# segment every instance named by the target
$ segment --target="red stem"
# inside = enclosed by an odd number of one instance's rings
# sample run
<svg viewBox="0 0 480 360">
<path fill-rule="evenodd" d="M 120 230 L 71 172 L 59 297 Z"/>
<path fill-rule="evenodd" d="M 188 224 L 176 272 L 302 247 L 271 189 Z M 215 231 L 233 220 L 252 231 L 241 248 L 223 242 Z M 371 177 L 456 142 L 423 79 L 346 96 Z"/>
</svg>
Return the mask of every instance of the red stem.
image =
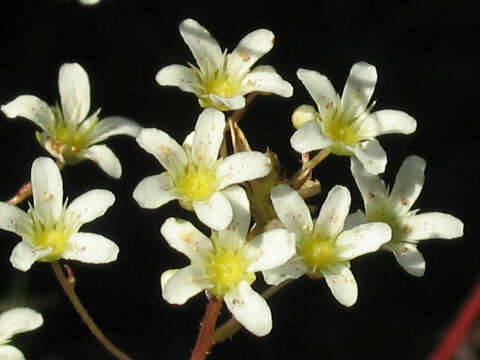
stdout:
<svg viewBox="0 0 480 360">
<path fill-rule="evenodd" d="M 199 333 L 196 344 L 191 356 L 190 360 L 201 360 L 205 359 L 209 352 L 213 344 L 214 336 L 214 331 L 218 315 L 223 303 L 212 297 L 209 301 L 202 321 Z"/>
<path fill-rule="evenodd" d="M 476 285 L 469 297 L 463 306 L 450 327 L 445 334 L 441 342 L 430 357 L 429 360 L 446 360 L 450 359 L 460 343 L 466 336 L 472 326 L 473 322 L 480 313 L 480 280 Z"/>
</svg>

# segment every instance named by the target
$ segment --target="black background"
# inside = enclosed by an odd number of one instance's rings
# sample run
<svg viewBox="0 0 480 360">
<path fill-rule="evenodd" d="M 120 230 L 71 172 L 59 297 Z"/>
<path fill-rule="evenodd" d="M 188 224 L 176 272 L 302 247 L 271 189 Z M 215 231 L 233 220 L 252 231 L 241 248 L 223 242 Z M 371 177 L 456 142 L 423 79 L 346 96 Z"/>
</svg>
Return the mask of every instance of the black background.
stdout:
<svg viewBox="0 0 480 360">
<path fill-rule="evenodd" d="M 428 263 L 424 278 L 409 277 L 395 262 L 391 254 L 378 253 L 353 260 L 352 268 L 360 288 L 357 305 L 347 309 L 335 302 L 324 282 L 301 278 L 268 301 L 273 311 L 274 328 L 268 336 L 258 339 L 244 330 L 226 343 L 214 347 L 211 359 L 273 359 L 281 357 L 331 359 L 426 359 L 477 279 L 479 270 L 477 217 L 479 176 L 478 147 L 478 56 L 473 54 L 478 46 L 477 14 L 467 1 L 403 1 L 399 2 L 345 1 L 287 2 L 283 3 L 243 2 L 131 1 L 107 0 L 90 8 L 68 0 L 17 0 L 4 10 L 0 26 L 0 102 L 4 104 L 21 94 L 34 94 L 51 104 L 58 100 L 57 69 L 65 62 L 79 62 L 91 77 L 92 111 L 101 106 L 103 116 L 122 115 L 137 120 L 142 126 L 161 128 L 180 142 L 192 128 L 201 109 L 193 95 L 156 84 L 153 76 L 165 65 L 194 61 L 178 32 L 178 23 L 190 16 L 206 27 L 224 48 L 232 49 L 245 34 L 261 27 L 271 29 L 276 35 L 275 47 L 258 63 L 271 65 L 294 86 L 294 97 L 286 99 L 275 96 L 257 97 L 240 124 L 256 150 L 274 149 L 291 173 L 296 169 L 298 156 L 289 146 L 291 112 L 302 103 L 314 104 L 294 73 L 300 67 L 319 71 L 327 75 L 340 92 L 353 62 L 364 60 L 376 65 L 379 77 L 374 97 L 377 101 L 375 109 L 400 109 L 417 118 L 418 129 L 412 136 L 388 135 L 379 138 L 390 158 L 385 178 L 390 184 L 404 157 L 414 153 L 427 159 L 425 187 L 416 205 L 424 211 L 446 211 L 464 220 L 465 236 L 458 240 L 431 240 L 419 245 Z M 67 168 L 63 172 L 65 193 L 71 200 L 90 188 L 112 189 L 118 200 L 105 216 L 85 226 L 82 230 L 102 233 L 117 242 L 121 250 L 117 263 L 96 266 L 70 262 L 77 278 L 77 290 L 88 309 L 109 338 L 134 359 L 187 359 L 193 346 L 206 301 L 202 294 L 180 307 L 167 304 L 160 296 L 159 277 L 162 271 L 187 264 L 186 258 L 170 249 L 159 233 L 160 224 L 170 215 L 198 221 L 173 203 L 157 210 L 142 210 L 130 196 L 135 186 L 144 177 L 161 172 L 161 166 L 129 137 L 116 137 L 106 141 L 122 161 L 124 174 L 119 181 L 107 177 L 91 161 Z M 0 245 L 0 305 L 26 304 L 42 312 L 45 322 L 39 330 L 16 336 L 14 342 L 29 359 L 112 359 L 94 339 L 71 308 L 47 263 L 38 263 L 26 274 L 12 268 L 8 259 L 18 237 L 2 231 Z M 28 178 L 32 160 L 45 154 L 34 138 L 35 125 L 23 119 L 11 120 L 2 115 L 0 122 L 1 166 L 0 199 L 9 199 Z M 362 206 L 344 157 L 331 157 L 315 171 L 326 191 L 311 203 L 320 205 L 327 191 L 336 183 L 348 186 L 353 196 L 352 212 Z"/>
</svg>

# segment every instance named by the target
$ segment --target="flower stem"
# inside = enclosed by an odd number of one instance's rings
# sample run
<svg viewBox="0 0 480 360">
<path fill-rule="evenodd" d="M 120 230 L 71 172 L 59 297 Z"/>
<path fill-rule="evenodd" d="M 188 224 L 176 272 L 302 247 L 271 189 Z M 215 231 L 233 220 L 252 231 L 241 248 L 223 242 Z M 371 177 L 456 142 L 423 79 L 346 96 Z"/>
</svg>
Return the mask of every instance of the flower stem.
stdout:
<svg viewBox="0 0 480 360">
<path fill-rule="evenodd" d="M 322 150 L 318 153 L 311 159 L 303 162 L 301 169 L 291 178 L 290 182 L 290 186 L 294 189 L 299 189 L 311 176 L 312 170 L 330 154 L 330 150 L 327 148 Z M 302 155 L 302 160 L 306 158 Z"/>
<path fill-rule="evenodd" d="M 12 205 L 16 205 L 22 202 L 26 199 L 32 195 L 32 185 L 31 181 L 28 181 L 28 182 L 21 186 L 15 195 L 6 202 Z"/>
<path fill-rule="evenodd" d="M 480 281 L 479 281 L 464 304 L 450 327 L 445 334 L 441 342 L 429 358 L 429 360 L 447 360 L 452 358 L 453 354 L 462 340 L 463 340 L 472 326 L 473 322 L 478 316 L 480 312 Z"/>
<path fill-rule="evenodd" d="M 73 273 L 69 267 L 67 267 L 68 277 L 66 277 L 59 263 L 55 261 L 56 262 L 50 262 L 51 267 L 63 289 L 77 312 L 80 316 L 91 332 L 104 347 L 108 351 L 118 359 L 123 360 L 133 360 L 121 351 L 108 340 L 92 319 L 80 301 L 74 289 L 75 284 L 75 280 Z"/>
<path fill-rule="evenodd" d="M 219 343 L 224 341 L 236 334 L 243 326 L 233 317 L 216 329 L 213 338 L 213 343 Z M 288 279 L 277 285 L 268 287 L 262 294 L 263 298 L 267 299 L 276 293 L 293 280 L 294 279 Z"/>
<path fill-rule="evenodd" d="M 205 359 L 214 343 L 214 331 L 217 319 L 219 312 L 223 305 L 223 302 L 216 299 L 217 298 L 211 297 L 207 305 L 206 309 L 201 325 L 198 337 L 190 359 L 191 360 L 201 360 Z"/>
</svg>

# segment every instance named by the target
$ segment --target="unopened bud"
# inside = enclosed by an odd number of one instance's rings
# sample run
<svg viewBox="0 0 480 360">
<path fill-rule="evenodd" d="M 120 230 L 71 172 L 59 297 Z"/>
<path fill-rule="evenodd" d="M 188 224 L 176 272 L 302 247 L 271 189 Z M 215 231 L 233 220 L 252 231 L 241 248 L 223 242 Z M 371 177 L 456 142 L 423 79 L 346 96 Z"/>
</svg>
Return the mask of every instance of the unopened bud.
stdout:
<svg viewBox="0 0 480 360">
<path fill-rule="evenodd" d="M 297 129 L 307 122 L 315 120 L 319 117 L 314 107 L 310 105 L 301 105 L 293 112 L 292 117 L 292 122 L 293 126 Z"/>
</svg>

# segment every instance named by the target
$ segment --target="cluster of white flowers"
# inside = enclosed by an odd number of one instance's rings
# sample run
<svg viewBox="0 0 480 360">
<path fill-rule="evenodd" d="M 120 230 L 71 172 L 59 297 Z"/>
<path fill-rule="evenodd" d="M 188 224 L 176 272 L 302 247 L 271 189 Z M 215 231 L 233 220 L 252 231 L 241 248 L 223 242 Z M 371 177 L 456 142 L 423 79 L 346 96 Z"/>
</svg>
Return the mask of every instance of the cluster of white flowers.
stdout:
<svg viewBox="0 0 480 360">
<path fill-rule="evenodd" d="M 352 306 L 357 301 L 358 289 L 349 262 L 356 257 L 382 249 L 391 251 L 401 266 L 411 275 L 422 276 L 425 270 L 425 262 L 417 247 L 418 241 L 433 238 L 456 238 L 463 235 L 463 222 L 451 215 L 435 212 L 420 214 L 411 209 L 423 186 L 425 161 L 417 156 L 409 156 L 402 165 L 391 192 L 378 175 L 385 171 L 388 156 L 376 139 L 379 135 L 393 133 L 410 134 L 416 130 L 416 120 L 404 112 L 393 110 L 370 111 L 374 103 L 369 105 L 377 79 L 376 67 L 364 62 L 354 63 L 340 98 L 326 76 L 312 70 L 299 69 L 297 75 L 312 97 L 317 107 L 302 105 L 293 113 L 292 120 L 296 130 L 290 140 L 292 148 L 303 155 L 323 148 L 334 154 L 350 157 L 352 173 L 365 203 L 365 210 L 350 214 L 350 190 L 338 184 L 328 192 L 315 221 L 304 198 L 286 180 L 269 183 L 267 202 L 276 218 L 267 227 L 258 229 L 251 218 L 251 201 L 242 185 L 253 188 L 273 171 L 271 157 L 255 150 L 226 154 L 225 136 L 227 132 L 225 112 L 246 107 L 245 95 L 252 92 L 271 93 L 290 98 L 294 89 L 270 66 L 251 67 L 273 47 L 274 35 L 270 30 L 260 29 L 245 36 L 231 53 L 224 52 L 208 31 L 191 18 L 180 23 L 180 33 L 196 60 L 197 66 L 168 65 L 156 74 L 158 84 L 173 86 L 194 94 L 203 108 L 193 129 L 181 145 L 164 131 L 153 128 L 142 129 L 135 121 L 119 117 L 98 118 L 99 110 L 90 115 L 90 86 L 87 72 L 78 64 L 64 64 L 59 71 L 60 106 L 51 107 L 33 95 L 22 95 L 1 107 L 9 118 L 21 117 L 31 120 L 43 131 L 37 134 L 38 141 L 58 162 L 44 156 L 34 160 L 31 170 L 33 203 L 27 212 L 9 203 L 0 202 L 0 228 L 18 235 L 23 239 L 13 250 L 10 260 L 15 268 L 27 272 L 36 261 L 51 262 L 64 259 L 93 263 L 106 263 L 116 260 L 119 250 L 117 245 L 102 235 L 79 231 L 81 226 L 103 215 L 116 199 L 108 190 L 91 190 L 68 204 L 63 200 L 63 185 L 59 167 L 89 159 L 114 178 L 121 177 L 121 163 L 107 146 L 97 144 L 111 136 L 122 134 L 135 137 L 138 144 L 157 159 L 165 170 L 142 180 L 133 191 L 133 197 L 142 208 L 154 209 L 176 199 L 184 209 L 194 212 L 200 221 L 212 230 L 210 236 L 205 235 L 189 222 L 175 218 L 168 218 L 161 227 L 161 233 L 170 246 L 187 256 L 191 263 L 183 268 L 164 271 L 161 277 L 162 296 L 168 303 L 181 304 L 202 291 L 224 303 L 238 322 L 258 337 L 268 334 L 272 327 L 271 312 L 264 298 L 252 288 L 258 272 L 262 272 L 265 283 L 276 286 L 305 274 L 313 279 L 324 278 L 334 297 L 344 306 Z M 17 310 L 0 315 L 0 357 L 19 359 L 24 358 L 16 349 L 2 344 L 16 332 L 34 329 L 42 323 L 42 317 L 28 309 Z M 83 1 L 91 5 L 97 1 Z"/>
</svg>

